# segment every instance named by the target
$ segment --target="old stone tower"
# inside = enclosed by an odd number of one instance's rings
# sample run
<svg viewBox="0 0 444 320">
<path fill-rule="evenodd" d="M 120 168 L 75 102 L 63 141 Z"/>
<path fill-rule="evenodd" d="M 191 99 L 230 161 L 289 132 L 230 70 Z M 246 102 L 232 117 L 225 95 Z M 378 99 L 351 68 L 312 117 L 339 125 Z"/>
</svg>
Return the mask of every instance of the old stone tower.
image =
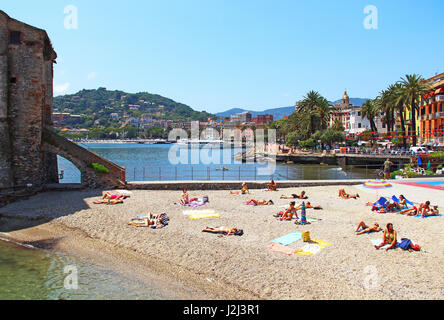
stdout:
<svg viewBox="0 0 444 320">
<path fill-rule="evenodd" d="M 29 186 L 38 187 L 45 184 L 58 182 L 57 154 L 66 158 L 75 164 L 79 169 L 82 175 L 82 184 L 91 187 L 115 185 L 117 180 L 125 181 L 125 169 L 120 167 L 57 135 L 51 130 L 52 124 L 53 80 L 53 68 L 57 55 L 46 32 L 11 18 L 4 12 L 0 10 L 0 188 L 23 187 Z M 105 165 L 111 172 L 106 176 L 95 174 L 89 165 L 94 162 Z"/>
</svg>

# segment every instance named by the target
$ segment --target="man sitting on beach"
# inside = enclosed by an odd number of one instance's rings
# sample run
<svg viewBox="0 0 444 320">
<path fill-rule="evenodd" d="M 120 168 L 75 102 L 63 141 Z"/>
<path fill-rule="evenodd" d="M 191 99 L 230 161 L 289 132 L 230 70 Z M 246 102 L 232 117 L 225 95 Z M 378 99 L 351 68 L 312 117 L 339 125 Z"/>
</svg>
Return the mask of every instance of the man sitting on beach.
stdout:
<svg viewBox="0 0 444 320">
<path fill-rule="evenodd" d="M 367 233 L 377 232 L 381 231 L 381 229 L 378 223 L 376 222 L 371 226 L 370 227 L 366 225 L 363 221 L 361 221 L 358 226 L 355 232 L 356 232 L 356 235 L 361 235 Z M 358 231 L 361 229 L 362 229 L 362 231 Z"/>
<path fill-rule="evenodd" d="M 305 191 L 302 191 L 299 195 L 295 194 L 293 194 L 290 196 L 283 195 L 279 198 L 284 199 L 308 199 L 308 197 L 306 195 Z"/>
<path fill-rule="evenodd" d="M 359 198 L 359 194 L 354 195 L 350 195 L 345 192 L 345 189 L 341 189 L 339 190 L 339 194 L 338 196 L 344 199 L 353 199 L 351 198 L 355 199 Z"/>
<path fill-rule="evenodd" d="M 277 191 L 277 184 L 274 180 L 270 180 L 272 181 L 268 184 L 267 185 L 267 191 Z"/>
</svg>

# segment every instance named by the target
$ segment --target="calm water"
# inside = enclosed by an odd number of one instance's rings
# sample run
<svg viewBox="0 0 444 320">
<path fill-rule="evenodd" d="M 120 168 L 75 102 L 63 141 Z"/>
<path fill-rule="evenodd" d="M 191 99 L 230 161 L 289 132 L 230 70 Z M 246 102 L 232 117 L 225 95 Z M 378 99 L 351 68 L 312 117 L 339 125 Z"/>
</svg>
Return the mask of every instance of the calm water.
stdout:
<svg viewBox="0 0 444 320">
<path fill-rule="evenodd" d="M 174 152 L 169 151 L 174 145 L 112 144 L 80 144 L 84 147 L 109 160 L 126 168 L 126 177 L 128 181 L 153 181 L 160 180 L 164 181 L 177 180 L 233 180 L 237 181 L 248 180 L 317 180 L 340 179 L 353 179 L 370 177 L 371 172 L 351 167 L 343 168 L 336 166 L 304 165 L 277 163 L 274 173 L 266 173 L 260 172 L 268 166 L 264 163 L 243 163 L 233 160 L 234 155 L 242 149 L 232 149 L 226 150 L 217 148 L 212 150 L 205 149 L 193 150 L 187 146 L 182 146 Z M 64 178 L 61 183 L 79 183 L 81 178 L 78 170 L 71 162 L 59 157 L 59 171 L 64 170 Z M 173 154 L 173 161 L 169 161 L 169 153 Z M 221 170 L 224 168 L 229 170 Z"/>
<path fill-rule="evenodd" d="M 125 277 L 105 268 L 81 260 L 72 256 L 50 253 L 46 251 L 27 248 L 13 243 L 0 240 L 0 300 L 116 300 L 153 300 L 174 299 L 173 297 L 169 297 L 153 284 L 148 284 L 137 279 Z M 65 266 L 75 266 L 77 270 L 77 277 L 78 281 L 76 290 L 65 288 L 65 279 L 73 274 L 72 269 L 65 270 Z"/>
</svg>

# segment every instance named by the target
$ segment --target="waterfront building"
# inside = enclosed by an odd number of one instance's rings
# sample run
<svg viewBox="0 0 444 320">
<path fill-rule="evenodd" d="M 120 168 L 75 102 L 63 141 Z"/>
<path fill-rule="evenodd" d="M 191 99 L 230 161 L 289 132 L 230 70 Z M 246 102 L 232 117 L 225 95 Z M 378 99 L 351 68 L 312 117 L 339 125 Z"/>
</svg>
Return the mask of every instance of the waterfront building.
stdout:
<svg viewBox="0 0 444 320">
<path fill-rule="evenodd" d="M 443 134 L 444 132 L 444 111 L 443 107 L 444 103 L 444 72 L 426 80 L 425 80 L 431 87 L 431 91 L 423 97 L 420 103 L 419 122 L 418 120 L 420 136 L 420 142 L 432 146 L 444 146 Z"/>
</svg>

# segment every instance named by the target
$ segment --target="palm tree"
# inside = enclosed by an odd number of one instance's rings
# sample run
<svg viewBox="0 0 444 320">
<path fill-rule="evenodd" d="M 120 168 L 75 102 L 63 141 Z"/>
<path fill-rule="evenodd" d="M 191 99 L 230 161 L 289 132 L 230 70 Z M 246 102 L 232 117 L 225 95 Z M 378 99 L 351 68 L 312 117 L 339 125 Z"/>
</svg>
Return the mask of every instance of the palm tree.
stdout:
<svg viewBox="0 0 444 320">
<path fill-rule="evenodd" d="M 403 147 L 406 148 L 407 146 L 406 136 L 405 131 L 405 117 L 404 115 L 406 107 L 406 98 L 403 94 L 402 89 L 402 87 L 400 83 L 395 83 L 397 84 L 390 85 L 388 89 L 387 89 L 390 95 L 390 99 L 392 104 L 394 105 L 394 109 L 398 113 L 400 120 L 402 130 L 401 131 L 403 142 Z"/>
<path fill-rule="evenodd" d="M 371 129 L 373 132 L 377 132 L 377 128 L 375 123 L 375 119 L 378 113 L 378 109 L 373 100 L 367 100 L 362 106 L 361 113 L 363 118 L 367 118 L 368 119 L 370 123 Z"/>
<path fill-rule="evenodd" d="M 316 132 L 318 125 L 317 127 L 315 123 L 316 118 L 321 118 L 320 124 L 322 128 L 322 126 L 326 125 L 328 117 L 329 111 L 329 106 L 328 101 L 317 92 L 312 90 L 313 91 L 308 92 L 306 96 L 297 104 L 297 111 L 307 116 L 309 120 L 309 131 L 310 135 Z"/>
<path fill-rule="evenodd" d="M 418 109 L 418 104 L 423 96 L 429 92 L 430 92 L 431 88 L 424 80 L 421 75 L 412 74 L 414 75 L 406 75 L 405 78 L 401 78 L 400 82 L 401 86 L 401 91 L 406 100 L 406 102 L 410 104 L 411 118 L 413 137 L 413 146 L 416 146 L 417 142 L 416 131 L 416 112 Z"/>
</svg>

